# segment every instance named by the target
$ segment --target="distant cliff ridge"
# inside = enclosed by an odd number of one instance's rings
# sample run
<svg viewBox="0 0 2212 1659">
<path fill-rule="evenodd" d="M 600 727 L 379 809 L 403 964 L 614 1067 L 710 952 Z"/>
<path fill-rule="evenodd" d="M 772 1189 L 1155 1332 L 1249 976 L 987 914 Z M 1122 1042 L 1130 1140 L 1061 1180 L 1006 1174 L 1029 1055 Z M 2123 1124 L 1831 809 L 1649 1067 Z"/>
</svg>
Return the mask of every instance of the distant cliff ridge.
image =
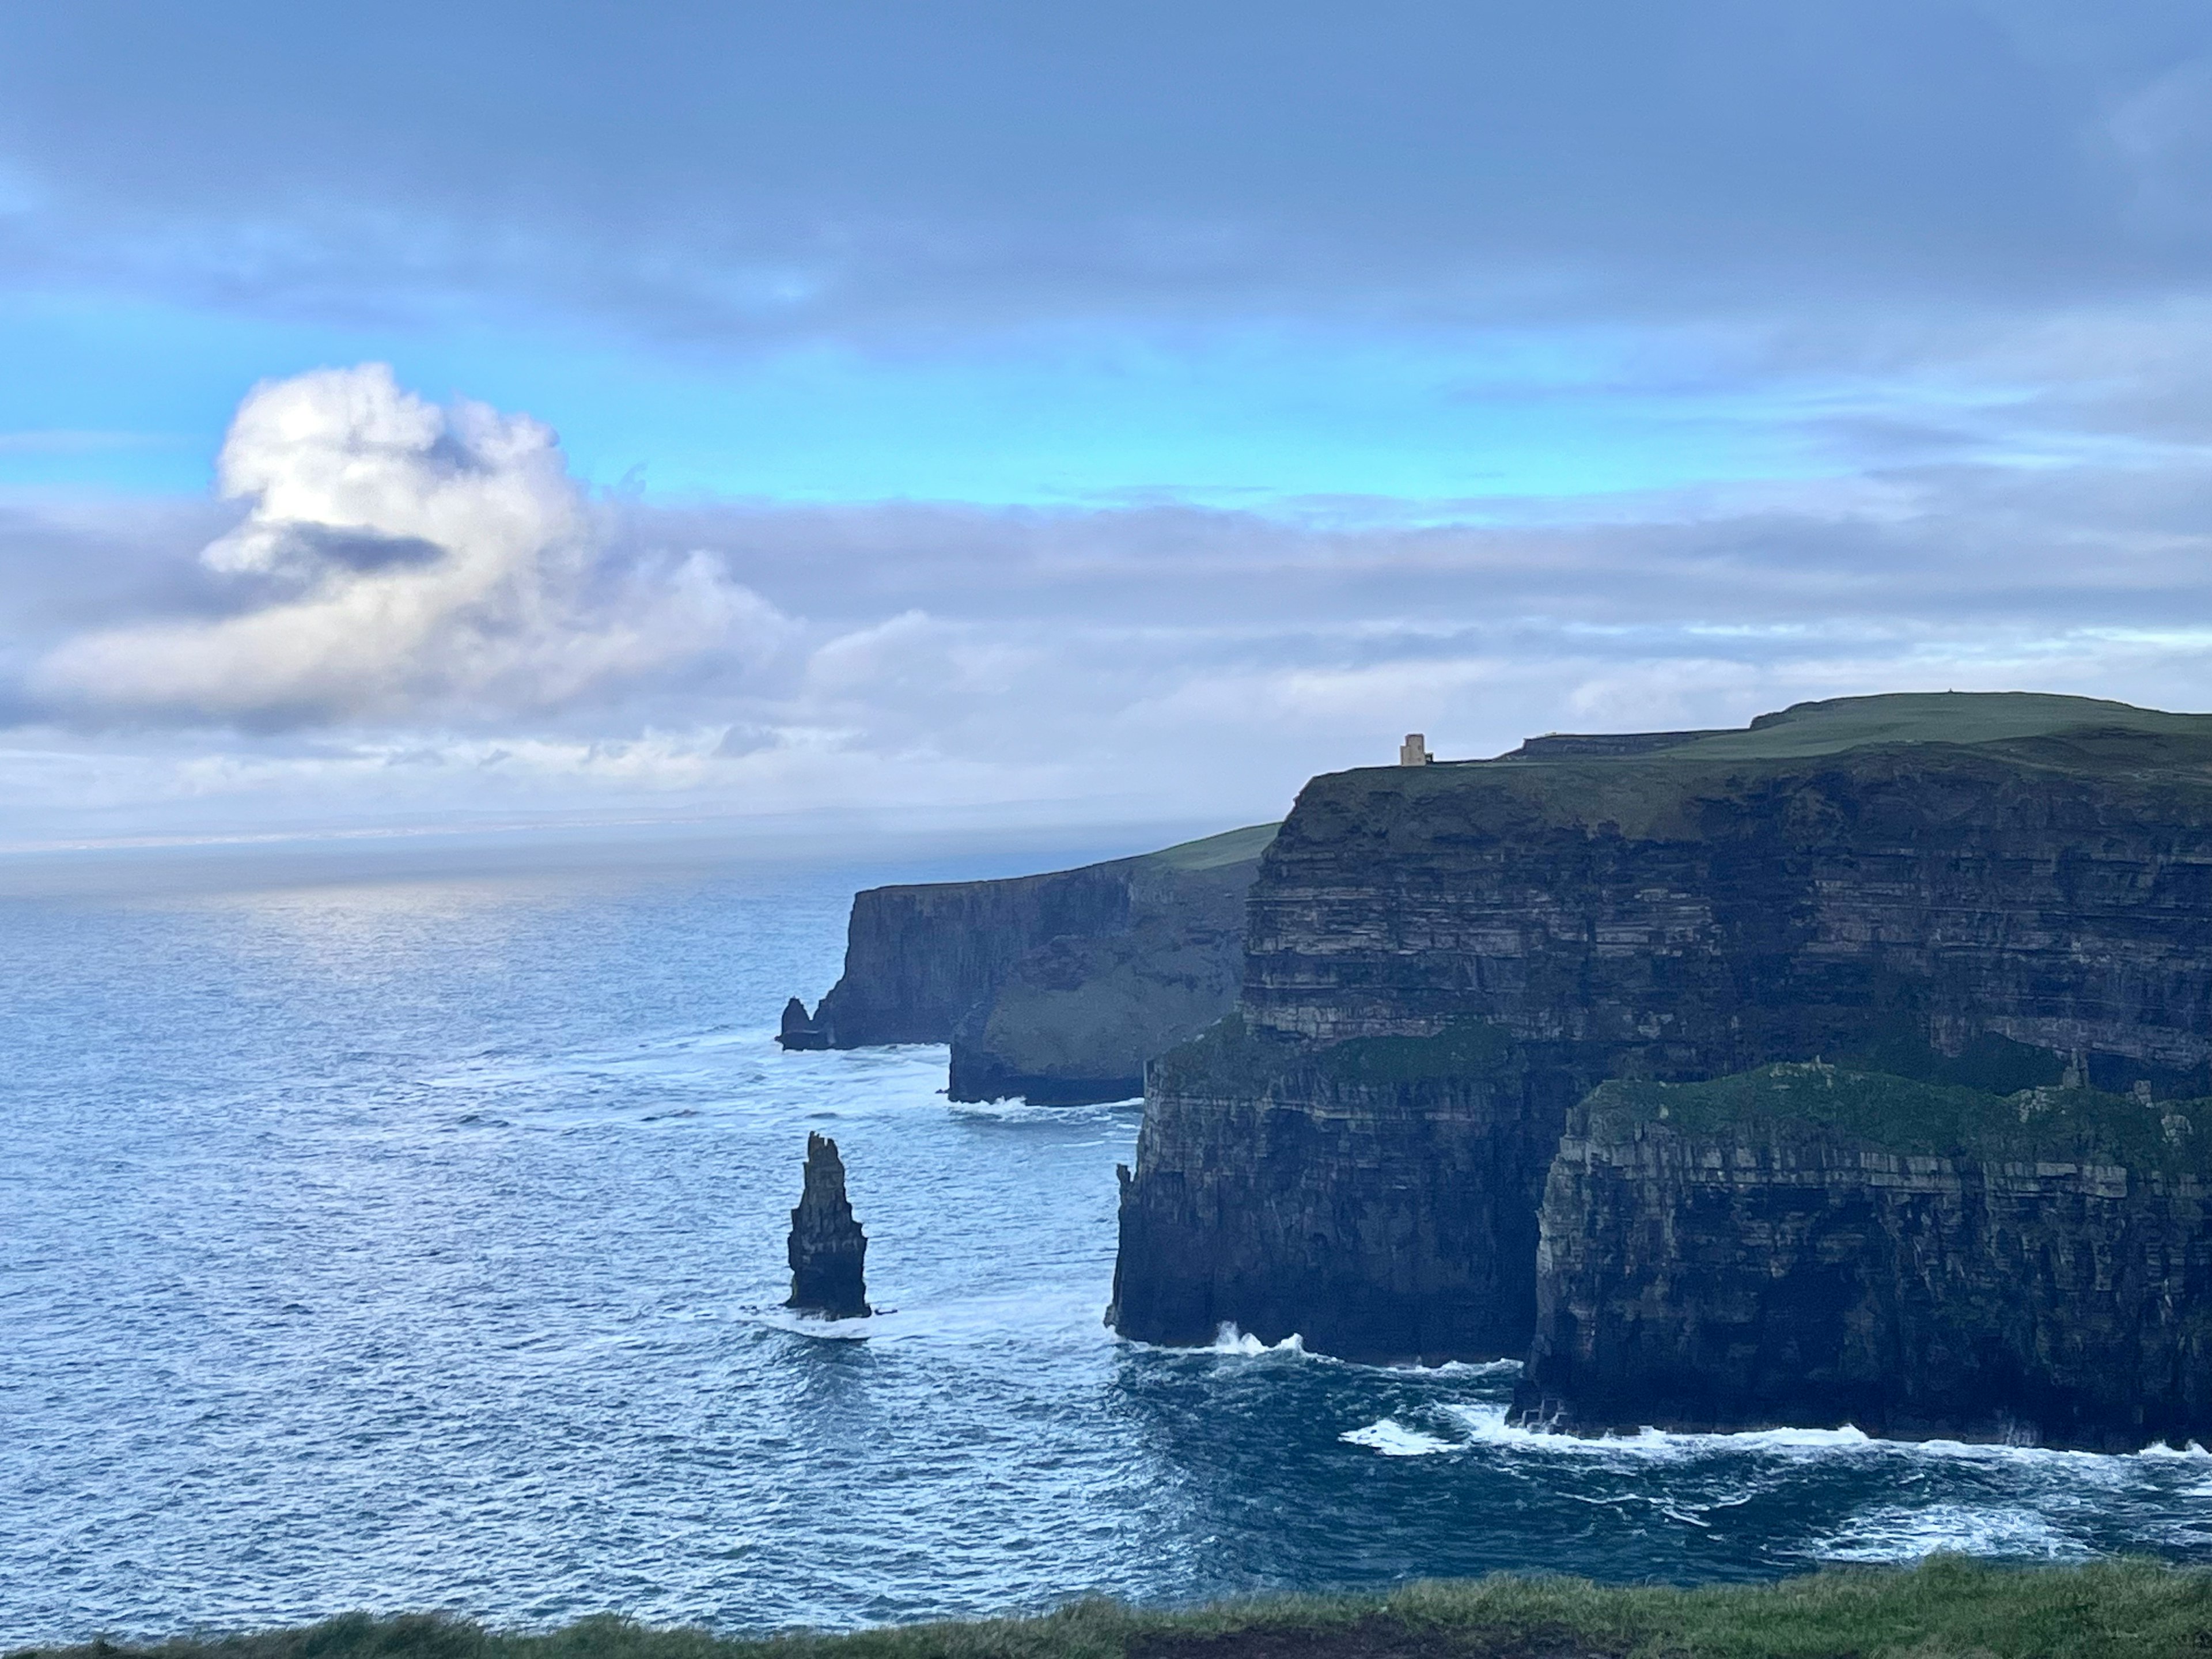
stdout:
<svg viewBox="0 0 2212 1659">
<path fill-rule="evenodd" d="M 1540 739 L 1493 761 L 1370 769 L 1316 778 L 1299 796 L 1252 889 L 1237 1041 L 1210 1037 L 1155 1064 L 1135 1169 L 1125 1187 L 1115 1318 L 1124 1334 L 1160 1341 L 1206 1341 L 1221 1320 L 1363 1358 L 1518 1356 L 1535 1333 L 1537 1215 L 1571 1103 L 1608 1078 L 1692 1081 L 1815 1058 L 2000 1093 L 2075 1080 L 2162 1099 L 2212 1093 L 2212 720 L 2071 697 L 1936 694 L 1804 704 L 1737 731 Z M 1398 1042 L 1396 1081 L 1360 1045 Z"/>
<path fill-rule="evenodd" d="M 956 1101 L 1024 1097 L 1042 1104 L 1131 1098 L 1141 1091 L 1145 1060 L 1200 1031 L 1233 1006 L 1241 975 L 1245 896 L 1275 825 L 1243 829 L 1146 855 L 1031 877 L 871 889 L 854 896 L 843 975 L 809 1018 L 803 1006 L 785 1015 L 785 1046 L 852 1048 L 902 1042 L 949 1042 L 952 1048 L 950 1093 Z"/>
</svg>

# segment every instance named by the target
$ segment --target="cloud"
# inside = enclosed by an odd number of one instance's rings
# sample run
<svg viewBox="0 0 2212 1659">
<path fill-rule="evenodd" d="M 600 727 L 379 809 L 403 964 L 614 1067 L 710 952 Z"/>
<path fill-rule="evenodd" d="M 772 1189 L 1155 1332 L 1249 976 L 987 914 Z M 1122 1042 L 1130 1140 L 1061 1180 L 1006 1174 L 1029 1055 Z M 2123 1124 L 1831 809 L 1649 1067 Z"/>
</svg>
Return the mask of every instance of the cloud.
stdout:
<svg viewBox="0 0 2212 1659">
<path fill-rule="evenodd" d="M 1797 309 L 1814 295 L 1892 311 L 1899 300 L 2108 293 L 2205 276 L 2204 242 L 2141 219 L 2195 177 L 2194 81 L 2165 77 L 2212 46 L 2203 8 L 2148 0 L 2063 8 L 2019 0 L 1826 0 L 1779 7 L 1725 0 L 1530 8 L 1413 0 L 1352 9 L 1316 3 L 891 9 L 576 5 L 364 9 L 194 8 L 77 0 L 16 31 L 0 62 L 0 270 L 46 291 L 70 281 L 324 318 L 511 314 L 514 302 L 609 319 L 684 342 L 924 333 L 1048 317 L 1550 313 L 1566 295 L 1620 310 Z"/>
<path fill-rule="evenodd" d="M 0 783 L 24 836 L 301 822 L 427 823 L 464 814 L 744 815 L 868 811 L 1080 823 L 1250 819 L 1280 810 L 1312 772 L 1386 759 L 1408 729 L 1446 756 L 1498 752 L 1535 731 L 1729 724 L 1803 698 L 1912 688 L 2069 690 L 2172 708 L 2212 707 L 2212 475 L 2187 387 L 2091 412 L 2158 441 L 2049 445 L 2027 464 L 1972 460 L 1608 499 L 1452 504 L 1330 502 L 1262 514 L 1162 504 L 1108 509 L 696 501 L 677 507 L 580 491 L 543 427 L 474 404 L 431 406 L 370 368 L 264 386 L 242 406 L 220 471 L 228 501 L 0 509 Z M 2031 356 L 2114 362 L 2154 347 L 2084 325 L 2035 342 Z"/>
<path fill-rule="evenodd" d="M 241 521 L 202 550 L 199 563 L 241 590 L 246 603 L 226 616 L 148 622 L 86 633 L 52 649 L 27 676 L 31 692 L 75 714 L 269 725 L 520 714 L 556 708 L 583 696 L 714 653 L 743 659 L 772 653 L 788 625 L 758 594 L 730 580 L 712 556 L 655 556 L 614 548 L 546 426 L 465 399 L 441 407 L 401 388 L 386 365 L 315 372 L 257 386 L 240 405 L 218 460 L 222 495 L 248 505 Z"/>
</svg>

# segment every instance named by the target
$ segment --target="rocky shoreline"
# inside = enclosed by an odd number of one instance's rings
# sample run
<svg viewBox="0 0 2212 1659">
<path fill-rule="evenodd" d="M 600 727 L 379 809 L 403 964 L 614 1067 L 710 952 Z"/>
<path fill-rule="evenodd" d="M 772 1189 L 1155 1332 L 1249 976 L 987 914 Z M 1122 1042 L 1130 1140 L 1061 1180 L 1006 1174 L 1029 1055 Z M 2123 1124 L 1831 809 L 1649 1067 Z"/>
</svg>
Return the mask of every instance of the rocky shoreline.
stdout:
<svg viewBox="0 0 2212 1659">
<path fill-rule="evenodd" d="M 2108 1449 L 2212 1435 L 2212 1167 L 2200 1167 L 2195 1124 L 2212 1109 L 2212 719 L 2032 694 L 1938 694 L 1806 703 L 1735 731 L 1547 736 L 1495 760 L 1364 769 L 1315 778 L 1281 827 L 1012 884 L 880 890 L 857 901 L 846 977 L 795 1036 L 829 1043 L 951 1039 L 954 1098 L 1019 1092 L 1042 1102 L 1116 1097 L 1143 1068 L 1146 1114 L 1133 1168 L 1123 1170 L 1111 1323 L 1125 1336 L 1170 1345 L 1211 1342 L 1221 1326 L 1362 1361 L 1525 1358 L 1524 1419 L 1557 1428 L 1822 1426 Z M 1838 1089 L 1866 1109 L 1847 1121 L 1832 1111 Z"/>
<path fill-rule="evenodd" d="M 2103 1448 L 2212 1436 L 2212 1396 L 2203 1385 L 2210 1234 L 2190 1126 L 2212 1070 L 2212 720 L 2063 698 L 1944 696 L 1808 704 L 1732 733 L 1642 734 L 1592 745 L 1556 738 L 1492 762 L 1370 769 L 1317 778 L 1302 793 L 1251 890 L 1243 993 L 1234 1020 L 1153 1062 L 1135 1169 L 1125 1173 L 1113 1322 L 1125 1336 L 1201 1343 L 1221 1324 L 1359 1360 L 1528 1358 L 1527 1418 L 1562 1429 L 1800 1425 Z M 1623 1094 L 1813 1063 L 1839 1066 L 1893 1109 L 1807 1139 L 1785 1111 L 1717 1123 L 1702 1141 L 1656 1120 L 1616 1136 Z M 1948 1088 L 2001 1115 L 2050 1110 L 2127 1151 L 1992 1152 L 1920 1142 L 1931 1098 Z M 1775 1103 L 1774 1073 L 1713 1097 Z"/>
</svg>

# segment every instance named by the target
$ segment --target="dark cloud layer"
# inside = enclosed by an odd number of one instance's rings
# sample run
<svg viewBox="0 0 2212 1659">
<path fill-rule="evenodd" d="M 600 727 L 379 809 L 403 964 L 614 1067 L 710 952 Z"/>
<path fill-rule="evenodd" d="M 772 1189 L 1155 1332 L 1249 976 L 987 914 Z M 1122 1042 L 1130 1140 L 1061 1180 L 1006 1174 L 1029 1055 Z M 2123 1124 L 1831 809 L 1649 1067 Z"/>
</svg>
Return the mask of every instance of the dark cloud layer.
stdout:
<svg viewBox="0 0 2212 1659">
<path fill-rule="evenodd" d="M 637 6 L 395 3 L 367 9 L 82 0 L 0 9 L 0 144 L 15 210 L 0 216 L 0 269 L 22 283 L 94 282 L 320 314 L 393 313 L 530 301 L 704 337 L 909 331 L 1067 316 L 1314 314 L 1467 319 L 1550 314 L 1772 313 L 1806 307 L 2085 302 L 2198 283 L 2212 249 L 2211 15 L 2199 5 L 2136 0 L 2093 8 L 2006 0 L 1861 0 L 1856 3 L 1302 4 Z"/>
<path fill-rule="evenodd" d="M 587 490 L 532 411 L 429 402 L 367 368 L 248 390 L 222 465 L 234 501 L 0 504 L 0 780 L 22 824 L 441 812 L 505 802 L 660 811 L 1020 810 L 1062 817 L 1262 815 L 1314 769 L 1384 757 L 1407 727 L 1451 753 L 1492 751 L 1545 727 L 1729 723 L 1802 697 L 1923 686 L 2040 686 L 2201 708 L 2212 694 L 2212 12 L 2197 1 L 1948 0 L 1326 5 L 446 5 L 0 0 L 0 299 L 240 318 L 270 337 L 293 322 L 361 324 L 400 345 L 443 331 L 639 354 L 731 380 L 780 345 L 859 345 L 866 361 L 1054 362 L 1043 341 L 1116 334 L 1204 375 L 1206 343 L 1248 328 L 1282 343 L 1251 398 L 1304 398 L 1302 342 L 1350 330 L 1393 360 L 1480 366 L 1489 325 L 1524 325 L 1537 345 L 1464 396 L 1510 411 L 1555 396 L 1654 414 L 1613 446 L 1755 432 L 1744 460 L 1668 473 L 1721 483 L 1610 498 L 1285 501 L 1246 514 L 1158 500 L 1115 509 L 665 501 Z"/>
</svg>

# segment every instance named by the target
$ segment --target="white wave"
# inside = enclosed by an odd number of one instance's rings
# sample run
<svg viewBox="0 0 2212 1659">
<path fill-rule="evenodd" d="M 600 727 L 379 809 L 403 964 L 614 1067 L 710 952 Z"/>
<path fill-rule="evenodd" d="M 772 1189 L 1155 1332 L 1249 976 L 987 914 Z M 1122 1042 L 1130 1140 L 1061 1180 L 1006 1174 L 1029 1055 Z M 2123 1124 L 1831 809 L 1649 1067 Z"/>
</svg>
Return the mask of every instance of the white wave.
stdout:
<svg viewBox="0 0 2212 1659">
<path fill-rule="evenodd" d="M 1099 1320 L 1096 1291 L 1088 1286 L 940 1298 L 919 1304 L 887 1305 L 879 1302 L 869 1318 L 830 1321 L 773 1304 L 739 1310 L 734 1317 L 796 1334 L 832 1340 L 870 1340 L 878 1343 L 975 1342 L 988 1340 L 1058 1352 L 1070 1346 L 1090 1348 L 1111 1345 L 1115 1337 Z"/>
<path fill-rule="evenodd" d="M 1413 1371 L 1426 1376 L 1481 1379 L 1518 1376 L 1525 1367 L 1519 1359 L 1502 1358 L 1480 1362 L 1449 1361 L 1432 1365 L 1417 1364 L 1387 1368 Z"/>
<path fill-rule="evenodd" d="M 2194 1444 L 2185 1452 L 2160 1445 L 2128 1455 L 1942 1439 L 1905 1441 L 1876 1438 L 1850 1425 L 1832 1429 L 1783 1428 L 1717 1432 L 1674 1432 L 1647 1426 L 1634 1433 L 1589 1437 L 1528 1429 L 1508 1424 L 1506 1408 L 1497 1404 L 1466 1403 L 1445 1407 L 1468 1424 L 1473 1440 L 1509 1449 L 1577 1456 L 1675 1461 L 1736 1455 L 1793 1458 L 1886 1456 L 1972 1463 L 1986 1466 L 2065 1468 L 2069 1480 L 2110 1486 L 2125 1482 L 2131 1465 L 2143 1460 L 2212 1456 Z"/>
<path fill-rule="evenodd" d="M 1856 1518 L 1837 1532 L 1808 1547 L 1804 1553 L 1822 1560 L 1867 1563 L 1913 1559 L 1942 1551 L 1982 1556 L 2023 1556 L 2046 1559 L 2081 1559 L 2093 1553 L 2086 1545 L 2054 1528 L 2045 1517 L 2032 1509 L 1939 1504 L 1923 1508 L 1885 1507 Z"/>
<path fill-rule="evenodd" d="M 1214 1353 L 1248 1356 L 1282 1354 L 1302 1358 L 1307 1356 L 1300 1334 L 1294 1333 L 1277 1343 L 1267 1344 L 1254 1334 L 1241 1332 L 1234 1322 L 1222 1322 L 1209 1351 Z"/>
<path fill-rule="evenodd" d="M 1365 1427 L 1346 1431 L 1340 1436 L 1340 1441 L 1372 1449 L 1385 1456 L 1419 1456 L 1455 1449 L 1455 1443 L 1408 1426 L 1388 1417 Z"/>
<path fill-rule="evenodd" d="M 1587 1437 L 1534 1430 L 1507 1423 L 1507 1407 L 1498 1404 L 1464 1403 L 1444 1408 L 1467 1424 L 1472 1441 L 1513 1450 L 1572 1456 L 1676 1461 L 1723 1453 L 1806 1455 L 1859 1451 L 1878 1443 L 1853 1426 L 1831 1430 L 1788 1428 L 1715 1434 L 1678 1434 L 1648 1427 L 1634 1434 Z"/>
<path fill-rule="evenodd" d="M 749 1310 L 744 1317 L 788 1333 L 817 1340 L 842 1341 L 860 1340 L 882 1333 L 883 1327 L 876 1317 L 830 1320 L 779 1307 Z"/>
<path fill-rule="evenodd" d="M 2145 1448 L 2135 1455 L 2145 1460 L 2202 1461 L 2212 1458 L 2212 1453 L 2193 1440 L 2187 1443 L 2184 1448 L 2177 1449 L 2167 1443 L 2161 1443 Z"/>
<path fill-rule="evenodd" d="M 989 1102 L 948 1102 L 948 1111 L 957 1119 L 1007 1125 L 1048 1124 L 1056 1127 L 1124 1118 L 1132 1108 L 1142 1108 L 1141 1096 L 1134 1100 L 1070 1105 L 1038 1105 L 1019 1099 Z"/>
</svg>

